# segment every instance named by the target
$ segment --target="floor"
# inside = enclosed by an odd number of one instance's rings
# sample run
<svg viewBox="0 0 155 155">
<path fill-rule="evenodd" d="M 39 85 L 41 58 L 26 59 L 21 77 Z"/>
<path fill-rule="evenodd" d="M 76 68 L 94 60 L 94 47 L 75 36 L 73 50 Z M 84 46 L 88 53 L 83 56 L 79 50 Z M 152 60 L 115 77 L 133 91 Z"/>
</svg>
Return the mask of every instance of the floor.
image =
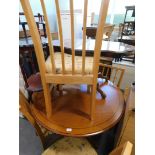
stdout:
<svg viewBox="0 0 155 155">
<path fill-rule="evenodd" d="M 129 141 L 133 144 L 133 148 L 132 153 L 131 155 L 135 155 L 135 112 L 131 111 L 131 112 L 128 119 L 127 123 L 122 136 L 120 141 L 120 145 L 123 143 L 127 142 L 125 141 Z"/>
<path fill-rule="evenodd" d="M 38 136 L 37 137 L 34 129 L 32 125 L 31 127 L 31 125 L 26 119 L 20 118 L 19 119 L 19 155 L 40 155 L 43 150 L 43 148 L 40 140 Z"/>
</svg>

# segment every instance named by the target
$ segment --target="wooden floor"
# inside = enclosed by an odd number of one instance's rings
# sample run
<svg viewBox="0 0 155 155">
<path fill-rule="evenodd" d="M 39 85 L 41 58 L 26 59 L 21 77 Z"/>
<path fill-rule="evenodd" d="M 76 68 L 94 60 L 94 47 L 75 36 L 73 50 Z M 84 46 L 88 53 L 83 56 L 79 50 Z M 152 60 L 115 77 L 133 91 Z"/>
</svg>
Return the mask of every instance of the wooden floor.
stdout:
<svg viewBox="0 0 155 155">
<path fill-rule="evenodd" d="M 133 144 L 132 155 L 135 155 L 135 112 L 131 111 L 131 112 L 128 119 L 127 123 L 122 136 L 120 142 L 120 144 L 125 143 L 127 141 L 129 141 Z"/>
</svg>

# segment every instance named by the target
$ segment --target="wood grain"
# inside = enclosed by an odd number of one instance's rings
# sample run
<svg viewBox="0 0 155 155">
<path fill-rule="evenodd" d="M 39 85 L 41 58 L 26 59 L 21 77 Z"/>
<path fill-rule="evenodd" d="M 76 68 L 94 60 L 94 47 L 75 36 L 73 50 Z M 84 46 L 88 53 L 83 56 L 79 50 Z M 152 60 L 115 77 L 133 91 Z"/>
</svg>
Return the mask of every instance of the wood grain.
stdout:
<svg viewBox="0 0 155 155">
<path fill-rule="evenodd" d="M 84 76 L 85 72 L 85 57 L 86 51 L 85 53 L 86 45 L 86 30 L 87 16 L 87 12 L 88 0 L 85 0 L 84 3 L 84 8 L 83 23 L 83 35 L 82 50 L 82 73 Z"/>
<path fill-rule="evenodd" d="M 43 110 L 38 110 L 38 108 L 34 105 L 31 106 L 33 115 L 37 121 L 39 123 L 47 129 L 56 133 L 58 133 L 62 135 L 73 136 L 77 137 L 93 135 L 103 132 L 114 126 L 120 119 L 123 113 L 124 109 L 124 101 L 122 93 L 120 90 L 114 87 L 113 87 L 106 84 L 101 86 L 101 88 L 105 93 L 108 97 L 104 100 L 102 100 L 100 95 L 98 93 L 97 96 L 95 108 L 95 113 L 94 120 L 90 122 L 90 108 L 89 103 L 91 99 L 91 95 L 87 93 L 87 86 L 85 85 L 81 85 L 79 89 L 72 88 L 68 89 L 67 87 L 63 89 L 63 95 L 61 96 L 55 96 L 53 99 L 53 113 L 52 117 L 48 118 L 46 116 Z M 71 128 L 71 132 L 67 132 L 67 128 Z M 41 98 L 40 96 L 39 101 L 40 102 L 41 102 Z M 42 97 L 42 102 L 44 102 L 44 100 Z M 34 103 L 37 103 L 37 101 L 34 101 Z"/>
<path fill-rule="evenodd" d="M 50 117 L 52 113 L 52 108 L 51 104 L 49 104 L 51 100 L 50 92 L 49 88 L 49 84 L 46 83 L 45 78 L 45 72 L 46 74 L 45 65 L 45 61 L 43 53 L 43 50 L 40 38 L 36 24 L 34 18 L 33 14 L 29 1 L 25 0 L 20 0 L 22 6 L 27 22 L 29 26 L 30 31 L 32 38 L 34 46 L 37 59 L 39 63 L 38 63 L 40 71 L 41 78 L 44 92 L 45 101 L 46 109 L 46 113 L 47 117 Z"/>
</svg>

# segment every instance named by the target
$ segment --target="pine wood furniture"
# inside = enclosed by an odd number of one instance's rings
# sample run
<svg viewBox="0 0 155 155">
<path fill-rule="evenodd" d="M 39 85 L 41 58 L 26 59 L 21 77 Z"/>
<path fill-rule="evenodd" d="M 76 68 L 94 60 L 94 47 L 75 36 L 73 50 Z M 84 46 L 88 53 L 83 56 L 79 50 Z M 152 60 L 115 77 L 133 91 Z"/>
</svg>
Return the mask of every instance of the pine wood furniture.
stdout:
<svg viewBox="0 0 155 155">
<path fill-rule="evenodd" d="M 131 142 L 127 141 L 127 142 L 119 146 L 110 153 L 109 155 L 131 155 L 133 144 Z"/>
<path fill-rule="evenodd" d="M 83 33 L 83 37 L 82 64 L 82 71 L 80 75 L 76 73 L 75 63 L 74 36 L 74 29 L 73 2 L 72 0 L 70 1 L 71 29 L 71 33 L 72 61 L 72 74 L 66 74 L 65 64 L 64 53 L 64 48 L 62 32 L 62 27 L 60 14 L 59 3 L 57 0 L 55 0 L 56 9 L 58 24 L 61 51 L 62 67 L 62 73 L 58 74 L 56 72 L 53 48 L 51 35 L 50 34 L 50 30 L 47 16 L 45 4 L 43 0 L 40 1 L 42 7 L 45 20 L 48 39 L 48 43 L 50 51 L 52 68 L 52 73 L 47 73 L 45 67 L 45 60 L 43 55 L 43 51 L 41 41 L 37 29 L 31 7 L 29 2 L 25 0 L 21 0 L 21 4 L 28 24 L 33 41 L 37 58 L 40 71 L 43 88 L 44 91 L 46 115 L 48 119 L 53 117 L 52 109 L 53 103 L 51 99 L 52 97 L 50 94 L 50 83 L 63 84 L 80 84 L 84 83 L 88 84 L 92 86 L 92 91 L 91 95 L 90 95 L 92 99 L 89 104 L 90 109 L 89 114 L 89 119 L 92 120 L 94 119 L 95 111 L 94 113 L 95 108 L 96 96 L 96 86 L 97 82 L 98 66 L 100 54 L 100 51 L 102 43 L 103 28 L 105 23 L 106 16 L 109 2 L 108 0 L 104 1 L 103 0 L 101 4 L 100 15 L 100 20 L 98 26 L 96 41 L 94 50 L 94 54 L 93 73 L 91 74 L 86 74 L 85 71 L 85 52 L 86 28 L 87 6 L 88 1 L 86 0 L 84 2 L 84 19 L 83 26 L 84 30 Z"/>
<path fill-rule="evenodd" d="M 71 73 L 68 73 L 66 69 L 65 62 L 64 44 L 63 39 L 59 5 L 58 0 L 55 0 L 56 10 L 58 22 L 58 26 L 59 32 L 62 67 L 61 72 L 57 72 L 56 67 L 56 62 L 54 58 L 55 54 L 48 21 L 44 2 L 45 1 L 41 0 L 41 4 L 45 20 L 48 40 L 48 44 L 51 61 L 52 69 L 50 73 L 46 71 L 46 66 L 44 57 L 43 52 L 42 45 L 32 12 L 29 1 L 25 0 L 21 0 L 21 2 L 30 30 L 37 58 L 42 82 L 43 90 L 43 97 L 38 100 L 33 100 L 35 104 L 31 105 L 33 115 L 37 122 L 47 129 L 54 132 L 59 134 L 64 135 L 79 137 L 93 135 L 103 132 L 114 126 L 120 120 L 124 110 L 124 101 L 122 93 L 117 87 L 111 86 L 106 83 L 100 85 L 100 89 L 106 94 L 106 99 L 102 99 L 101 96 L 96 95 L 97 82 L 99 63 L 101 47 L 102 47 L 102 38 L 104 30 L 103 31 L 107 11 L 108 7 L 109 0 L 105 0 L 101 2 L 100 17 L 96 38 L 94 41 L 94 47 L 93 53 L 94 57 L 93 62 L 93 70 L 88 74 L 85 67 L 86 61 L 86 28 L 87 6 L 88 1 L 86 0 L 84 2 L 84 22 L 83 29 L 84 27 L 83 35 L 82 46 L 80 50 L 82 49 L 82 69 L 80 73 L 77 73 L 77 69 L 75 66 L 76 61 L 75 56 L 74 32 L 73 15 L 73 2 L 74 1 L 70 0 L 71 22 L 71 29 L 72 39 L 70 43 L 71 45 L 71 54 L 72 52 L 71 61 L 72 59 Z M 56 91 L 50 91 L 51 84 L 64 84 L 63 89 L 63 93 L 57 95 Z M 74 84 L 81 87 L 81 84 L 91 85 L 91 93 L 88 93 L 74 86 Z M 64 87 L 71 84 L 71 88 L 66 88 Z M 40 105 L 41 103 L 41 107 L 35 105 Z"/>
</svg>

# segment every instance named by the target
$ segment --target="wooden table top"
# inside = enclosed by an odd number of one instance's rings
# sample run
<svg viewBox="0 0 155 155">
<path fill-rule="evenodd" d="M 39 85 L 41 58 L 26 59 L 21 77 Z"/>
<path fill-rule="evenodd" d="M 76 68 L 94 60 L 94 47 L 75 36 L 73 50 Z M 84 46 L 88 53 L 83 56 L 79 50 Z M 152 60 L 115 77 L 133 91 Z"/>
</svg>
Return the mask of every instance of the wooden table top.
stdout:
<svg viewBox="0 0 155 155">
<path fill-rule="evenodd" d="M 39 106 L 37 106 L 37 102 L 39 104 L 44 102 L 45 101 L 40 99 L 44 97 L 38 97 L 34 96 L 33 98 L 34 102 L 32 103 L 36 103 L 36 105 L 32 104 L 31 109 L 32 107 L 32 113 L 37 122 L 44 127 L 49 130 L 62 135 L 78 137 L 88 136 L 98 134 L 103 132 L 106 131 L 111 128 L 120 120 L 122 115 L 124 111 L 124 100 L 122 92 L 117 88 L 108 84 L 105 84 L 105 83 L 100 85 L 100 87 L 104 92 L 107 96 L 105 100 L 101 98 L 100 94 L 97 93 L 96 98 L 96 108 L 95 117 L 93 121 L 90 121 L 89 117 L 90 109 L 90 103 L 91 97 L 86 91 L 86 85 L 81 85 L 79 89 L 77 89 L 77 86 L 73 86 L 68 89 L 67 90 L 68 87 L 63 86 L 64 95 L 60 96 L 54 96 L 53 99 L 53 103 L 52 105 L 53 109 L 53 113 L 51 118 L 47 119 L 46 114 L 45 116 L 44 108 L 39 108 Z"/>
<path fill-rule="evenodd" d="M 105 41 L 103 41 L 101 49 L 101 52 L 109 52 L 117 54 L 125 53 L 134 51 L 135 49 L 135 47 L 131 45 L 126 44 L 121 42 Z M 86 51 L 88 52 L 92 52 L 93 54 L 95 42 L 95 39 L 87 39 L 86 42 Z M 27 42 L 26 39 L 20 39 L 19 42 L 19 47 L 33 46 L 33 42 L 31 38 L 28 38 Z M 75 39 L 75 51 L 82 51 L 82 39 Z M 65 49 L 69 49 L 71 52 L 71 40 L 64 40 L 64 47 Z M 53 40 L 53 46 L 56 47 L 60 47 L 60 45 L 59 40 Z M 43 37 L 42 36 L 41 40 L 43 44 L 47 44 L 48 43 L 48 39 Z"/>
</svg>

